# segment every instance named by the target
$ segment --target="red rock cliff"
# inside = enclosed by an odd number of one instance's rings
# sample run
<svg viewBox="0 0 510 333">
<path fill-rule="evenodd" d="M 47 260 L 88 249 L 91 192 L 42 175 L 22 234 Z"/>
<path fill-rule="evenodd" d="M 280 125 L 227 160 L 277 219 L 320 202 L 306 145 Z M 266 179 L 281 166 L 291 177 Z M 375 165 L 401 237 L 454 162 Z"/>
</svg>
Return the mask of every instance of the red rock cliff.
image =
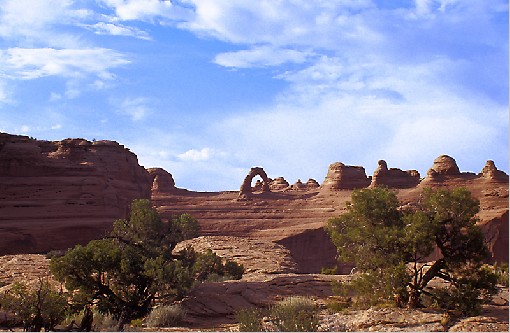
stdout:
<svg viewBox="0 0 510 333">
<path fill-rule="evenodd" d="M 138 198 L 151 198 L 151 180 L 146 170 L 138 164 L 136 155 L 118 143 L 111 141 L 102 141 L 92 142 L 82 139 L 69 139 L 51 142 L 35 140 L 25 136 L 18 136 L 0 133 L 0 254 L 15 253 L 42 252 L 70 247 L 78 243 L 84 243 L 94 238 L 102 236 L 111 225 L 114 219 L 126 217 L 131 200 Z"/>
</svg>

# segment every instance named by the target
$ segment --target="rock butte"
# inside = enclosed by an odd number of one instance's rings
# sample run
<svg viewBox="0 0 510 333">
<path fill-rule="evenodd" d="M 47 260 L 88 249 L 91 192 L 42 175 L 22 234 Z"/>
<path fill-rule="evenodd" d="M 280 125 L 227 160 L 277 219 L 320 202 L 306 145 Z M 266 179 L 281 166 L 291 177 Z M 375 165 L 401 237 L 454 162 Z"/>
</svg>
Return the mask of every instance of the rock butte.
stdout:
<svg viewBox="0 0 510 333">
<path fill-rule="evenodd" d="M 363 167 L 345 165 L 339 162 L 331 164 L 321 185 L 311 178 L 304 184 L 299 180 L 291 186 L 282 176 L 271 180 L 261 167 L 252 168 L 241 185 L 240 191 L 210 192 L 195 192 L 177 188 L 171 174 L 160 168 L 145 169 L 138 164 L 137 157 L 122 145 L 112 141 L 91 142 L 83 139 L 68 139 L 54 142 L 35 140 L 27 137 L 0 133 L 0 254 L 35 253 L 67 248 L 103 236 L 110 228 L 113 220 L 126 217 L 132 198 L 149 198 L 164 218 L 183 212 L 190 213 L 199 220 L 203 236 L 218 236 L 214 244 L 232 241 L 239 237 L 260 241 L 264 244 L 274 243 L 294 260 L 296 273 L 317 273 L 322 268 L 336 265 L 334 248 L 322 228 L 329 217 L 340 215 L 353 189 L 385 185 L 394 189 L 404 205 L 417 200 L 424 187 L 466 187 L 481 202 L 480 223 L 490 243 L 491 261 L 508 261 L 508 175 L 497 169 L 493 161 L 488 161 L 479 174 L 460 172 L 454 159 L 444 154 L 435 160 L 426 177 L 422 179 L 417 171 L 389 168 L 382 159 L 372 177 L 367 177 Z M 339 266 L 342 272 L 348 271 L 350 266 Z M 251 182 L 261 178 L 253 188 Z"/>
</svg>

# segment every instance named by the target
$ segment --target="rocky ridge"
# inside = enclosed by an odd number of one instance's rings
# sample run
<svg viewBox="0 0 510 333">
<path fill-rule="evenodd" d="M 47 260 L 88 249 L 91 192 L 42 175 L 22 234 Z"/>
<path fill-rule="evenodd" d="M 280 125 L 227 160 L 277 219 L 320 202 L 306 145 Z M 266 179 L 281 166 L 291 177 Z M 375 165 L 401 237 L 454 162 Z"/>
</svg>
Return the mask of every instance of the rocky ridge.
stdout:
<svg viewBox="0 0 510 333">
<path fill-rule="evenodd" d="M 79 243 L 85 243 L 94 238 L 102 237 L 114 219 L 125 217 L 131 201 L 136 198 L 151 198 L 151 184 L 148 172 L 138 164 L 137 156 L 115 141 L 89 141 L 82 139 L 68 139 L 60 141 L 45 141 L 35 140 L 25 136 L 19 136 L 0 133 L 0 254 L 45 252 L 50 250 L 66 248 Z"/>
</svg>

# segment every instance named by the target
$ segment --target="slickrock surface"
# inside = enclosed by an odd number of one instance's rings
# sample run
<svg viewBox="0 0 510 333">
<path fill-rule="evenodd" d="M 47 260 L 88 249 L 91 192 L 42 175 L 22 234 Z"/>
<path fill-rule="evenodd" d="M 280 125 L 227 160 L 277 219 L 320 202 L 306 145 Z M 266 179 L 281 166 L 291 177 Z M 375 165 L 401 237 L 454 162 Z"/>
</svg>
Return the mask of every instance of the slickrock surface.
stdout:
<svg viewBox="0 0 510 333">
<path fill-rule="evenodd" d="M 136 155 L 114 141 L 100 141 L 92 142 L 82 139 L 69 139 L 51 142 L 35 140 L 25 136 L 17 136 L 0 133 L 0 254 L 31 253 L 44 252 L 54 249 L 64 249 L 79 243 L 85 243 L 94 238 L 102 237 L 114 220 L 126 216 L 130 202 L 136 198 L 151 198 L 151 181 L 146 170 L 138 164 Z"/>
<path fill-rule="evenodd" d="M 256 276 L 267 274 L 272 274 L 293 273 L 297 272 L 297 265 L 293 260 L 288 249 L 273 242 L 241 237 L 223 236 L 202 236 L 181 242 L 174 250 L 174 254 L 188 246 L 192 246 L 197 251 L 204 252 L 208 249 L 212 249 L 216 254 L 223 258 L 233 260 L 240 264 L 243 264 L 245 271 L 243 280 L 248 280 Z"/>
<path fill-rule="evenodd" d="M 289 296 L 306 296 L 312 298 L 322 309 L 320 317 L 319 331 L 443 331 L 441 320 L 443 312 L 432 309 L 373 308 L 366 310 L 350 310 L 339 313 L 332 313 L 325 308 L 325 304 L 334 297 L 331 287 L 332 281 L 349 281 L 350 275 L 333 275 L 278 273 L 288 270 L 288 262 L 273 263 L 272 275 L 259 269 L 245 275 L 242 280 L 198 283 L 181 303 L 188 313 L 181 327 L 158 328 L 158 331 L 236 331 L 237 327 L 234 314 L 240 309 L 257 307 L 266 308 L 275 302 Z M 501 288 L 499 293 L 490 305 L 484 305 L 481 315 L 467 318 L 452 317 L 448 331 L 508 331 L 508 288 Z M 49 260 L 42 255 L 25 255 L 0 256 L 0 293 L 9 287 L 12 283 L 22 281 L 30 284 L 37 283 L 39 277 L 47 277 Z M 248 240 L 235 248 L 240 259 L 252 257 L 262 264 L 269 254 L 262 251 L 251 253 L 254 245 L 264 248 L 252 240 Z M 216 253 L 230 256 L 234 248 L 228 248 L 216 237 L 209 238 L 199 237 L 191 243 L 198 248 L 212 246 Z M 0 312 L 0 320 L 7 314 Z M 143 328 L 142 331 L 151 331 L 155 329 Z"/>
</svg>

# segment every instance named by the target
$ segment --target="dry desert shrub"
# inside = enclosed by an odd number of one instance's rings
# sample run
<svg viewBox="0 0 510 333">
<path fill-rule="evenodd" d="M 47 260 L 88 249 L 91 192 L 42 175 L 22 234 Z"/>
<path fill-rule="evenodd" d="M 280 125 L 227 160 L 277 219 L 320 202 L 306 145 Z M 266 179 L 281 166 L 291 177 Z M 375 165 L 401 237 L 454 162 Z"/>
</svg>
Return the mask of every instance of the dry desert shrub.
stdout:
<svg viewBox="0 0 510 333">
<path fill-rule="evenodd" d="M 172 326 L 182 321 L 185 315 L 185 311 L 180 304 L 175 304 L 171 305 L 162 306 L 155 308 L 151 311 L 147 318 L 147 325 L 150 327 L 167 327 Z"/>
<path fill-rule="evenodd" d="M 315 303 L 309 298 L 298 296 L 291 296 L 273 305 L 270 310 L 270 316 L 277 331 L 303 332 L 308 332 L 317 331 L 319 324 L 319 310 Z"/>
</svg>

